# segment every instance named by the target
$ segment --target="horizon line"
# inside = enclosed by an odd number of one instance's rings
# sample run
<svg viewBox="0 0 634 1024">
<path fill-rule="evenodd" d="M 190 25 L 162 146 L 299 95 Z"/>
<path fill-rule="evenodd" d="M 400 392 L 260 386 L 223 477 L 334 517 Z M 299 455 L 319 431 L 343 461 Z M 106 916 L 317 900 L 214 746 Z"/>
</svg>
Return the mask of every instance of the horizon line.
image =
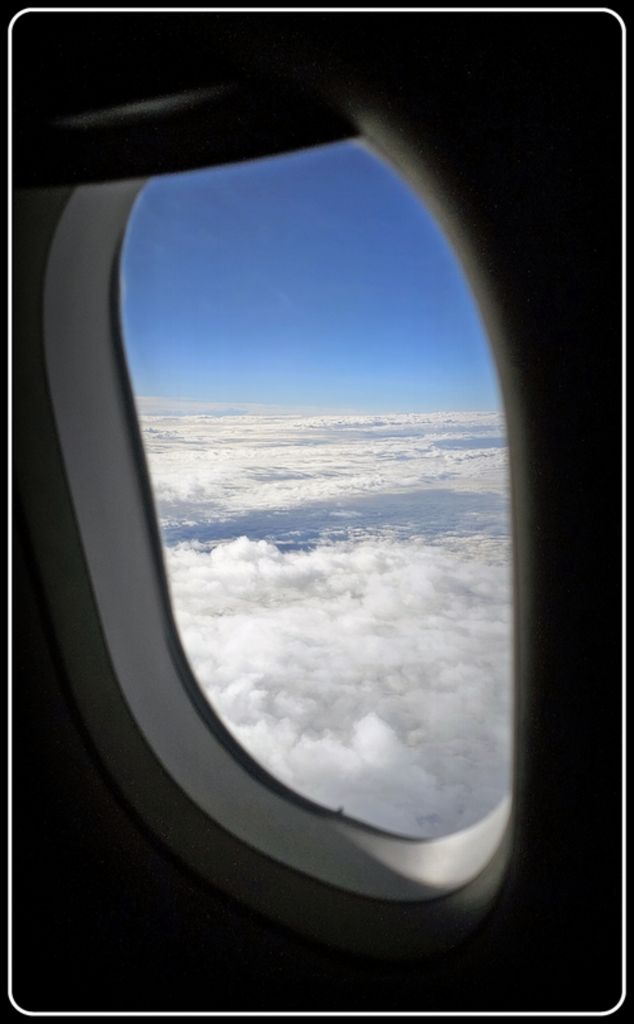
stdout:
<svg viewBox="0 0 634 1024">
<path fill-rule="evenodd" d="M 285 416 L 340 415 L 407 415 L 456 414 L 505 414 L 501 405 L 483 408 L 462 408 L 454 406 L 445 408 L 382 408 L 336 407 L 321 405 L 310 405 L 294 406 L 275 403 L 266 403 L 231 401 L 222 402 L 202 400 L 179 396 L 155 395 L 142 395 L 134 394 L 134 399 L 141 414 L 171 415 L 164 410 L 170 408 L 173 415 L 207 415 L 221 417 L 258 415 Z"/>
</svg>

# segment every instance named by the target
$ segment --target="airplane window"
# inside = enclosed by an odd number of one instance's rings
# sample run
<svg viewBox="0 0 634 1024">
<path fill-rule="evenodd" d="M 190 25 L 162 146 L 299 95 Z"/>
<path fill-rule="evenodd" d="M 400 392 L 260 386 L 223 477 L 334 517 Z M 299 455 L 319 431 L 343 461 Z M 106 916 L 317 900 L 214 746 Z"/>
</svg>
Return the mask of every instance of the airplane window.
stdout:
<svg viewBox="0 0 634 1024">
<path fill-rule="evenodd" d="M 479 821 L 510 792 L 512 614 L 508 464 L 504 415 L 488 341 L 459 263 L 439 227 L 407 184 L 362 142 L 356 140 L 240 164 L 154 178 L 140 192 L 128 225 L 121 261 L 122 324 L 127 360 L 153 489 L 170 592 L 181 641 L 202 692 L 227 730 L 270 775 L 307 799 L 383 830 L 411 837 L 444 836 Z"/>
</svg>

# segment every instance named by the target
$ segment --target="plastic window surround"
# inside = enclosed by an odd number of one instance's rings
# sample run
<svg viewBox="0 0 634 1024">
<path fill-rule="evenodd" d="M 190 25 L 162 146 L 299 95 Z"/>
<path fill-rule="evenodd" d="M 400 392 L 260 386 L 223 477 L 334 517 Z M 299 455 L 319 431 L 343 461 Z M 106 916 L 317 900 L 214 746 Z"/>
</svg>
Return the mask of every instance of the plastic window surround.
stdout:
<svg viewBox="0 0 634 1024">
<path fill-rule="evenodd" d="M 170 613 L 157 528 L 149 502 L 147 475 L 119 335 L 118 302 L 119 251 L 131 208 L 145 179 L 77 187 L 71 194 L 58 223 L 49 256 L 44 289 L 44 350 L 50 395 L 68 483 L 105 640 L 123 696 L 147 743 L 166 771 L 191 800 L 232 835 L 281 864 L 328 885 L 377 901 L 377 915 L 383 903 L 425 903 L 438 909 L 439 899 L 468 885 L 494 861 L 497 865 L 485 905 L 500 882 L 511 803 L 508 797 L 492 813 L 472 827 L 449 836 L 426 840 L 404 838 L 366 826 L 274 788 L 215 736 L 194 702 L 183 677 L 189 670 Z M 460 925 L 452 921 L 452 939 L 472 929 L 484 910 L 474 915 L 471 908 Z M 398 950 L 398 936 L 392 936 L 393 947 Z"/>
</svg>

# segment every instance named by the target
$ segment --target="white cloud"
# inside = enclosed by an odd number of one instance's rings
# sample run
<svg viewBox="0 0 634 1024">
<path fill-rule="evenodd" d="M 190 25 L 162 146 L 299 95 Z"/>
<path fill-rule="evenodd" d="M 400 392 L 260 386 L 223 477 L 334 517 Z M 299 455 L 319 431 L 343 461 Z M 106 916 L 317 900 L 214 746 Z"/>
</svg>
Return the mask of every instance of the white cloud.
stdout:
<svg viewBox="0 0 634 1024">
<path fill-rule="evenodd" d="M 504 543 L 466 541 L 454 551 L 417 541 L 342 542 L 305 551 L 281 552 L 275 545 L 242 537 L 207 551 L 185 543 L 167 550 L 167 564 L 181 637 L 195 673 L 215 710 L 243 745 L 269 771 L 303 795 L 384 828 L 413 835 L 443 834 L 476 821 L 507 792 L 509 744 L 510 619 L 509 576 Z"/>
<path fill-rule="evenodd" d="M 506 457 L 499 414 L 442 414 L 388 416 L 179 418 L 143 417 L 144 433 L 162 527 L 167 545 L 166 565 L 183 646 L 204 692 L 231 732 L 266 769 L 304 796 L 380 827 L 410 835 L 441 835 L 475 822 L 509 790 L 511 619 Z"/>
<path fill-rule="evenodd" d="M 491 439 L 503 435 L 501 415 L 494 413 L 430 414 L 403 414 L 390 417 L 352 416 L 291 417 L 287 416 L 169 417 L 145 416 L 142 421 L 153 483 L 164 527 L 176 527 L 181 523 L 215 523 L 241 515 L 301 510 L 317 503 L 327 503 L 332 513 L 364 515 L 365 503 L 380 496 L 412 494 L 437 489 L 492 495 L 505 499 L 507 492 L 507 459 L 505 447 L 489 447 Z M 442 447 L 447 440 L 474 446 L 456 448 Z M 501 528 L 506 529 L 506 510 L 502 510 Z M 249 524 L 239 532 L 252 533 Z"/>
</svg>

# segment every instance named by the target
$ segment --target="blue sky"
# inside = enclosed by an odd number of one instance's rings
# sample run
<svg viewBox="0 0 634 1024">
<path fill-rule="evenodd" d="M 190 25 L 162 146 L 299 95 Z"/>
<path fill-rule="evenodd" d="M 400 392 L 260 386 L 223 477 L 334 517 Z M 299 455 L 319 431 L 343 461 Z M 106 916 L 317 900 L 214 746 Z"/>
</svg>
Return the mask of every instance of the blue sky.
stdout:
<svg viewBox="0 0 634 1024">
<path fill-rule="evenodd" d="M 130 221 L 123 253 L 123 313 L 126 348 L 135 394 L 219 402 L 233 408 L 255 403 L 300 410 L 379 412 L 491 410 L 499 407 L 496 375 L 484 331 L 460 267 L 438 227 L 413 192 L 396 173 L 360 143 L 346 142 L 268 159 L 153 179 L 141 192 Z"/>
</svg>

